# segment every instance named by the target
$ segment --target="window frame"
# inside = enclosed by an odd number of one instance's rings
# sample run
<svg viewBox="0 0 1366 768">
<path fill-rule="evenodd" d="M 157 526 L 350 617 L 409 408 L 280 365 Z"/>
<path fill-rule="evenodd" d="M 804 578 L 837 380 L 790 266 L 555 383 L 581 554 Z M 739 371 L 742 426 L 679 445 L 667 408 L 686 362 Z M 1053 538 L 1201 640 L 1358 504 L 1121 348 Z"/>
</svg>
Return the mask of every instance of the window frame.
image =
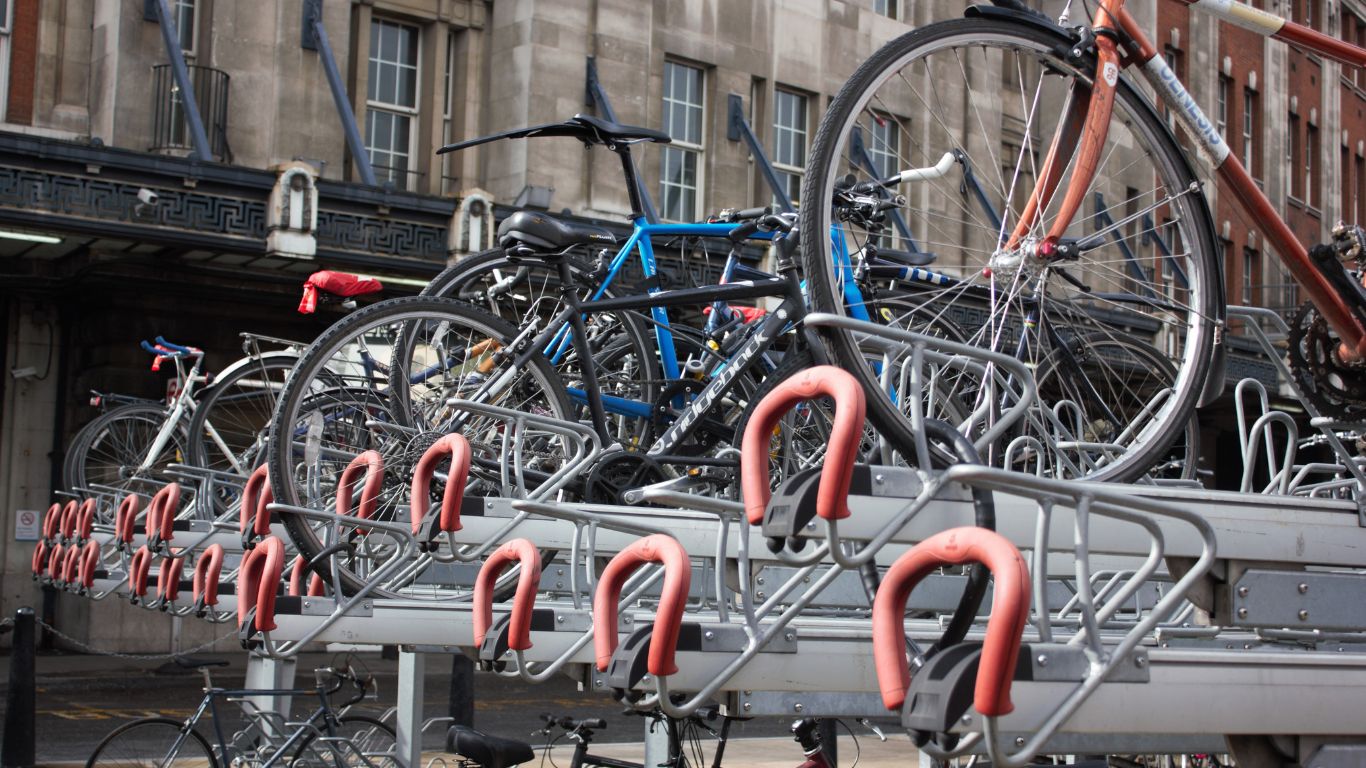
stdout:
<svg viewBox="0 0 1366 768">
<path fill-rule="evenodd" d="M 1216 128 L 1221 138 L 1227 141 L 1227 135 L 1229 104 L 1229 93 L 1232 83 L 1231 78 L 1220 73 L 1218 80 L 1216 95 Z"/>
<path fill-rule="evenodd" d="M 873 11 L 876 15 L 895 20 L 902 20 L 901 5 L 900 0 L 873 0 Z M 884 5 L 880 10 L 878 6 L 880 3 Z"/>
<path fill-rule="evenodd" d="M 400 172 L 392 165 L 378 166 L 384 173 L 376 173 L 377 181 L 382 174 L 385 181 L 393 181 L 397 188 L 409 191 L 416 190 L 419 174 L 414 161 L 420 156 L 417 147 L 421 117 L 422 92 L 424 87 L 422 67 L 422 28 L 420 24 L 402 20 L 394 17 L 375 15 L 370 19 L 371 31 L 378 25 L 389 25 L 413 30 L 413 106 L 381 101 L 370 96 L 375 90 L 375 80 L 367 76 L 365 132 L 365 142 L 372 166 L 377 166 L 374 156 L 376 149 L 372 144 L 370 113 L 377 111 L 406 118 L 408 122 L 408 147 L 406 168 Z M 371 63 L 390 63 L 401 68 L 408 66 L 399 61 L 376 60 L 376 52 L 371 48 L 367 53 L 367 74 Z M 397 155 L 391 147 L 380 150 L 391 157 Z M 395 178 L 396 174 L 401 174 L 401 181 Z"/>
<path fill-rule="evenodd" d="M 811 114 L 810 105 L 812 98 L 810 94 L 793 88 L 775 86 L 773 93 L 773 118 L 771 123 L 773 131 L 773 145 L 771 163 L 774 171 L 781 177 L 795 177 L 798 193 L 805 174 L 806 164 L 809 160 L 811 132 Z M 801 136 L 801 157 L 803 164 L 799 166 L 784 162 L 779 159 L 779 131 L 786 131 L 792 134 Z M 800 100 L 802 124 L 800 130 L 778 123 L 782 116 L 781 102 L 784 95 Z M 800 202 L 789 185 L 786 191 L 794 206 Z"/>
<path fill-rule="evenodd" d="M 678 59 L 666 58 L 661 73 L 661 127 L 673 139 L 669 144 L 661 145 L 660 162 L 660 217 L 665 220 L 678 221 L 699 220 L 704 210 L 706 141 L 709 123 L 707 91 L 708 81 L 706 67 Z M 683 218 L 669 219 L 667 186 L 685 190 L 687 186 L 683 184 L 673 184 L 667 178 L 664 170 L 670 157 L 675 153 L 695 156 L 696 164 L 694 172 L 693 203 L 691 211 L 679 210 Z M 697 73 L 698 99 L 697 104 L 673 99 L 665 84 L 673 82 L 667 78 L 671 67 L 677 67 Z M 685 109 L 696 107 L 698 111 L 698 143 L 690 142 L 675 136 L 669 131 L 672 104 L 679 104 Z"/>
<path fill-rule="evenodd" d="M 1255 179 L 1260 179 L 1257 166 L 1257 157 L 1255 153 L 1255 140 L 1257 128 L 1257 120 L 1260 115 L 1258 92 L 1250 87 L 1244 87 L 1244 110 L 1242 136 L 1243 142 L 1241 154 L 1241 159 L 1246 171 Z"/>
</svg>

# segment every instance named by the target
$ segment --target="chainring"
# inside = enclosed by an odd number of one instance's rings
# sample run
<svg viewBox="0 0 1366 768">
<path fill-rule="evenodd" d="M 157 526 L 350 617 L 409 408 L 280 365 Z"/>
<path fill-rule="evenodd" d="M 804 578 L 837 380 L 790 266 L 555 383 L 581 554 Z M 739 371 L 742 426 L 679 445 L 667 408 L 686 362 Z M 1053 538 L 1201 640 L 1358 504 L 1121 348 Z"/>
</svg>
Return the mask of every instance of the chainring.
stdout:
<svg viewBox="0 0 1366 768">
<path fill-rule="evenodd" d="M 626 491 L 668 479 L 661 465 L 644 453 L 634 452 L 621 452 L 606 456 L 594 464 L 585 481 L 583 493 L 585 502 L 618 505 L 625 505 L 624 495 Z"/>
<path fill-rule="evenodd" d="M 1340 342 L 1318 310 L 1310 303 L 1306 303 L 1296 313 L 1290 324 L 1288 359 L 1295 383 L 1308 401 L 1323 415 L 1343 421 L 1366 421 L 1366 368 L 1344 364 L 1336 353 Z"/>
</svg>

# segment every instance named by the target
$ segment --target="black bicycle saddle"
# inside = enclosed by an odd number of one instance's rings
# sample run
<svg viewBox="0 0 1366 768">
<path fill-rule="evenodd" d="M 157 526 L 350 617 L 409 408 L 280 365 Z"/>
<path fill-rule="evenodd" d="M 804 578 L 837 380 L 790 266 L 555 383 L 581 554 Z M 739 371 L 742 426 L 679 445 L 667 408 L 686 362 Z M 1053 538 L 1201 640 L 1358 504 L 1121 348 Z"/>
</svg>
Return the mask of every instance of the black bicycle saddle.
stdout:
<svg viewBox="0 0 1366 768">
<path fill-rule="evenodd" d="M 506 768 L 531 761 L 535 757 L 531 746 L 525 742 L 491 736 L 464 725 L 454 725 L 447 731 L 446 752 L 460 755 L 479 764 L 483 768 Z"/>
</svg>

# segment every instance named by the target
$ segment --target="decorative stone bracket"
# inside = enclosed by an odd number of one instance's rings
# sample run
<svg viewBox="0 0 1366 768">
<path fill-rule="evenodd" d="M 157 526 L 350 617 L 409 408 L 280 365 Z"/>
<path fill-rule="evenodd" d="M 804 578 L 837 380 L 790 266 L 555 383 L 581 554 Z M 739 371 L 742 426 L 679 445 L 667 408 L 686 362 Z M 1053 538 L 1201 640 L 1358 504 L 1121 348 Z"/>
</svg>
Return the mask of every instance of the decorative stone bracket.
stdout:
<svg viewBox="0 0 1366 768">
<path fill-rule="evenodd" d="M 449 229 L 448 254 L 452 259 L 493 248 L 495 232 L 493 210 L 493 196 L 484 190 L 473 188 L 461 192 L 459 204 L 454 212 Z"/>
<path fill-rule="evenodd" d="M 271 191 L 267 213 L 267 252 L 271 255 L 299 258 L 315 258 L 317 250 L 316 234 L 318 214 L 318 199 L 316 170 L 308 163 L 296 161 L 276 166 L 277 180 Z"/>
</svg>

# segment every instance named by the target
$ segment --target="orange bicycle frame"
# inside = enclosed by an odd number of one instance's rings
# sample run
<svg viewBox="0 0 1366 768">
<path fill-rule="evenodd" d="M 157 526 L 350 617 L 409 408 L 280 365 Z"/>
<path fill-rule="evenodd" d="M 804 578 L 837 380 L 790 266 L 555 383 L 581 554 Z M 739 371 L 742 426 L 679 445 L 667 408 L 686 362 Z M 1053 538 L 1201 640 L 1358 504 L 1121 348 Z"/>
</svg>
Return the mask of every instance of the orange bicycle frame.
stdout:
<svg viewBox="0 0 1366 768">
<path fill-rule="evenodd" d="M 1039 246 L 1039 257 L 1050 257 L 1083 202 L 1105 148 L 1119 70 L 1136 64 L 1164 103 L 1214 161 L 1216 171 L 1227 184 L 1243 210 L 1251 216 L 1342 343 L 1340 352 L 1348 361 L 1366 358 L 1366 327 L 1310 260 L 1308 253 L 1199 107 L 1124 6 L 1126 0 L 1101 0 L 1093 22 L 1098 60 L 1085 113 L 1069 105 L 1025 210 L 1006 242 L 1007 250 L 1017 249 L 1030 230 L 1039 224 L 1072 157 L 1075 167 L 1058 212 Z M 1181 0 L 1191 6 L 1243 28 L 1314 51 L 1329 58 L 1356 66 L 1366 66 L 1366 50 L 1234 0 Z M 1121 56 L 1115 33 L 1122 33 L 1133 48 Z M 1079 91 L 1072 96 L 1074 102 L 1087 96 Z"/>
</svg>

